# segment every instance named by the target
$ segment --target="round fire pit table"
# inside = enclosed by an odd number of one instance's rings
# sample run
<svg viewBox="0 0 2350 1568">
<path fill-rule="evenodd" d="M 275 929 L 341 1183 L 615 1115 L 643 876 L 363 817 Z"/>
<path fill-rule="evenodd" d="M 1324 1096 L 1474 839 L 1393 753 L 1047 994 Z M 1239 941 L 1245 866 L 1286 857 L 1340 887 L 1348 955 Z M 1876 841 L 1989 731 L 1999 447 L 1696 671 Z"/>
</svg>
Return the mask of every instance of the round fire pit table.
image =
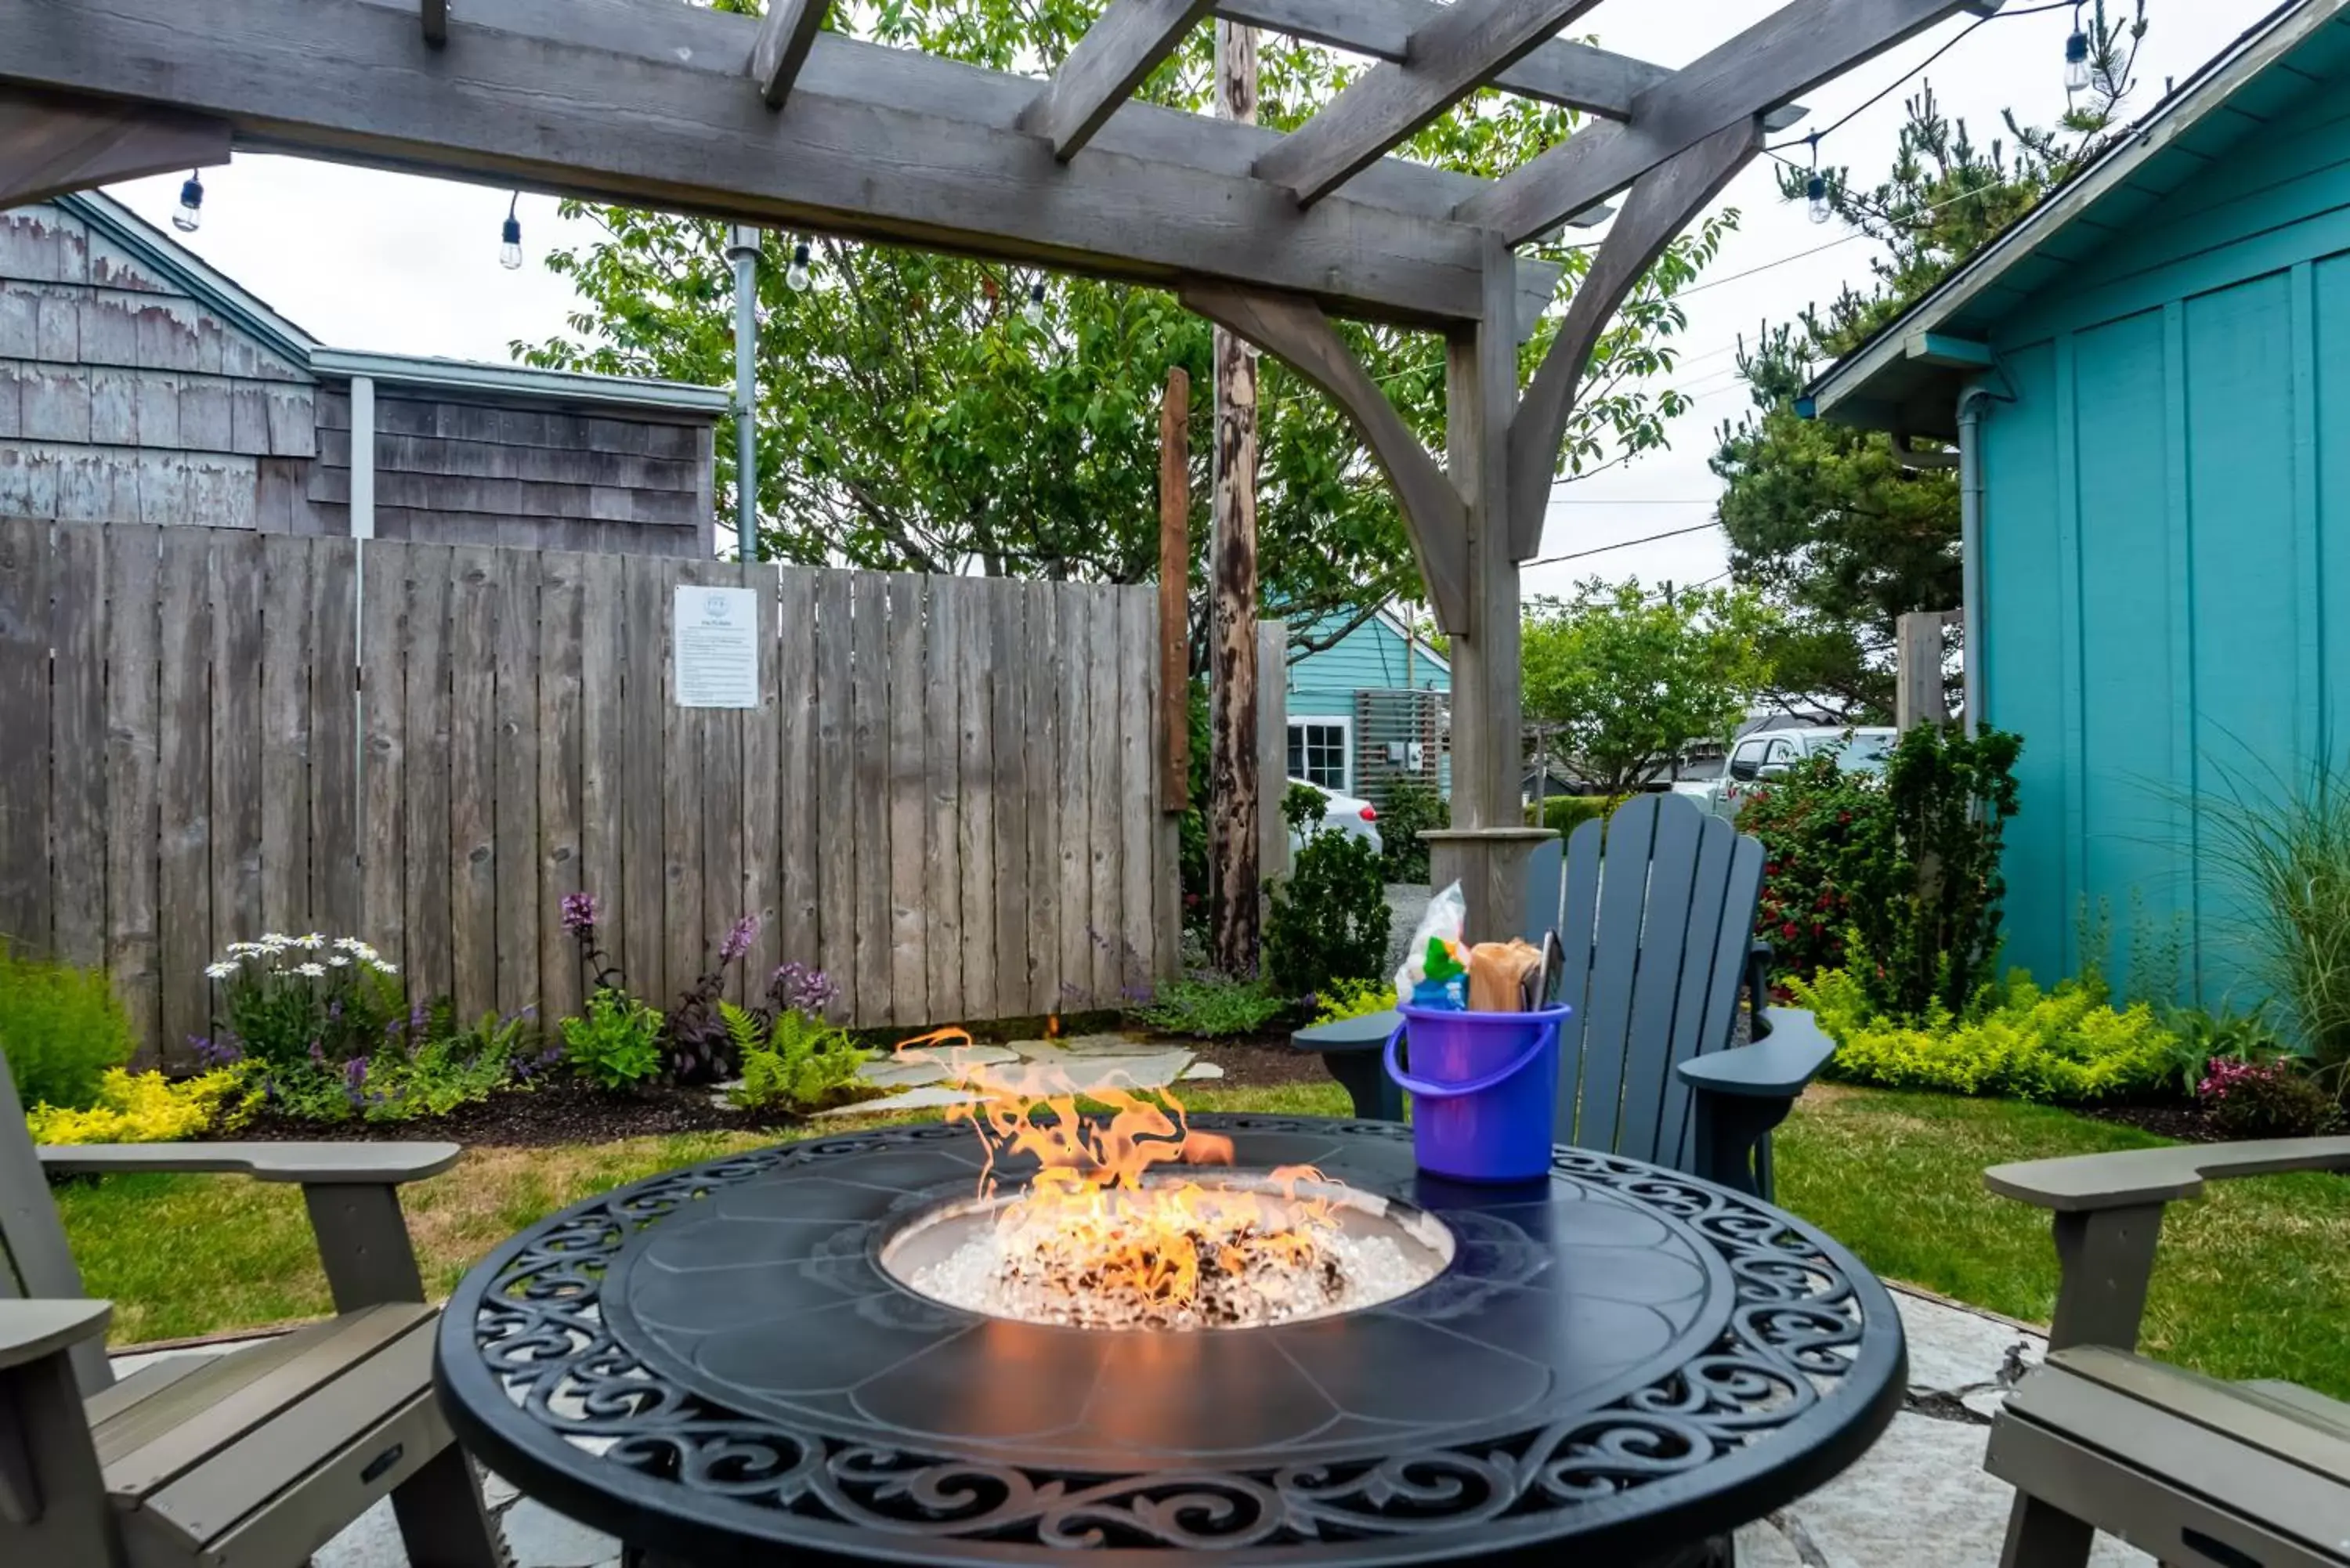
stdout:
<svg viewBox="0 0 2350 1568">
<path fill-rule="evenodd" d="M 970 1127 L 926 1125 L 824 1138 L 714 1160 L 636 1183 L 554 1215 L 507 1242 L 462 1282 L 441 1323 L 436 1368 L 450 1418 L 465 1448 L 530 1496 L 623 1541 L 647 1563 L 1048 1563 L 1080 1547 L 1121 1568 L 1178 1564 L 1399 1564 L 1479 1561 L 1690 1565 L 1726 1561 L 1726 1533 L 1824 1483 L 1858 1458 L 1891 1421 L 1907 1382 L 1903 1333 L 1887 1293 L 1840 1245 L 1781 1210 L 1639 1161 L 1561 1147 L 1546 1181 L 1481 1189 L 1420 1177 L 1405 1127 L 1315 1118 L 1201 1115 L 1191 1125 L 1230 1137 L 1240 1168 L 1315 1165 L 1330 1179 L 1431 1216 L 1451 1233 L 1451 1260 L 1429 1284 L 1364 1310 L 1263 1327 L 1178 1331 L 1064 1328 L 972 1314 L 914 1294 L 881 1265 L 882 1250 L 911 1223 L 973 1195 L 984 1152 Z M 1009 1161 L 996 1174 L 1014 1186 L 1029 1172 Z"/>
</svg>

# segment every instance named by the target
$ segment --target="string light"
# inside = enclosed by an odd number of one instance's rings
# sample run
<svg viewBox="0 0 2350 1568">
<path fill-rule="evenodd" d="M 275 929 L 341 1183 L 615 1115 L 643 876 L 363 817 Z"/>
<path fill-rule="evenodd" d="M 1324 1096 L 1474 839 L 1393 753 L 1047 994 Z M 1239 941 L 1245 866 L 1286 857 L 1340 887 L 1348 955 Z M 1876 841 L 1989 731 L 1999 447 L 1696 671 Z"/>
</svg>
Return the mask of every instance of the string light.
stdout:
<svg viewBox="0 0 2350 1568">
<path fill-rule="evenodd" d="M 1827 182 L 1818 167 L 1818 144 L 1820 133 L 1814 130 L 1807 139 L 1811 159 L 1811 168 L 1806 185 L 1808 219 L 1814 224 L 1825 224 L 1835 213 Z"/>
<path fill-rule="evenodd" d="M 502 226 L 502 242 L 498 257 L 500 266 L 510 271 L 518 270 L 523 266 L 522 231 L 517 213 L 518 190 L 510 197 L 510 208 Z"/>
<path fill-rule="evenodd" d="M 810 263 L 810 246 L 805 240 L 795 244 L 791 261 L 785 274 L 786 286 L 795 293 L 806 293 L 814 286 Z"/>
<path fill-rule="evenodd" d="M 2065 43 L 2064 55 L 2064 82 L 2068 94 L 2087 90 L 2092 81 L 2089 41 L 2080 24 L 2080 8 L 2076 3 L 2074 14 L 2074 27 Z"/>
<path fill-rule="evenodd" d="M 192 171 L 182 186 L 179 205 L 172 217 L 172 225 L 182 233 L 194 233 L 201 227 L 202 208 L 204 193 L 198 171 Z"/>
<path fill-rule="evenodd" d="M 1031 328 L 1041 328 L 1045 319 L 1045 285 L 1039 280 L 1032 284 L 1028 299 L 1022 312 L 1024 319 Z"/>
</svg>

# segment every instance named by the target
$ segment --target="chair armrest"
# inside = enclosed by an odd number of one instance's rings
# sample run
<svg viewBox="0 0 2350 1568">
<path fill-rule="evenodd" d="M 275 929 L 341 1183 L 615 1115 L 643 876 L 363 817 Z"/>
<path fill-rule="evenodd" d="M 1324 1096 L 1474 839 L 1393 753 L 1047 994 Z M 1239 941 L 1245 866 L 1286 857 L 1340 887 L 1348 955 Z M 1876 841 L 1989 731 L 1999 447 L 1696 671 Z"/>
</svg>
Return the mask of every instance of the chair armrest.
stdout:
<svg viewBox="0 0 2350 1568">
<path fill-rule="evenodd" d="M 1758 1012 L 1768 1003 L 1770 970 L 1776 950 L 1771 942 L 1756 939 L 1751 942 L 1745 964 L 1744 977 L 1750 1005 Z"/>
<path fill-rule="evenodd" d="M 1819 1028 L 1807 1010 L 1765 1007 L 1757 1017 L 1768 1024 L 1768 1032 L 1743 1047 L 1717 1051 L 1682 1062 L 1676 1069 L 1683 1081 L 1700 1092 L 1754 1098 L 1790 1098 L 1799 1096 L 1833 1054 L 1835 1045 Z"/>
<path fill-rule="evenodd" d="M 105 1300 L 76 1299 L 0 1300 L 0 1372 L 65 1352 L 84 1340 L 102 1337 L 110 1319 L 111 1303 Z"/>
<path fill-rule="evenodd" d="M 1392 1009 L 1295 1030 L 1289 1041 L 1294 1050 L 1319 1052 L 1368 1049 L 1382 1046 L 1402 1020 L 1400 1012 Z"/>
<path fill-rule="evenodd" d="M 1993 1192 L 2063 1213 L 2162 1204 L 2201 1195 L 2205 1180 L 2300 1170 L 2350 1170 L 2350 1137 L 2263 1140 L 2129 1150 L 2004 1165 L 1985 1171 L 1984 1183 Z"/>
<path fill-rule="evenodd" d="M 63 1174 L 105 1174 L 135 1171 L 243 1173 L 263 1181 L 298 1182 L 307 1186 L 399 1184 L 428 1178 L 450 1168 L 461 1153 L 457 1145 L 434 1142 L 392 1143 L 260 1143 L 143 1144 L 42 1146 L 36 1151 L 44 1169 Z"/>
</svg>

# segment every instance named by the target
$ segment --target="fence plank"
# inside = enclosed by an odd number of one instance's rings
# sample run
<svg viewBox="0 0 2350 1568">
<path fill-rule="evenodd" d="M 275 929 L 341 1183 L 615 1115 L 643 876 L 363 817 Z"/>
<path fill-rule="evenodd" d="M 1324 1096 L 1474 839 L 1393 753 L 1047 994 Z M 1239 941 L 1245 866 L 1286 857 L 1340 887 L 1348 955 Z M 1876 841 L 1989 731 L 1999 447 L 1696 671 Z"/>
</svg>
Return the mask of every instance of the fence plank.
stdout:
<svg viewBox="0 0 2350 1568">
<path fill-rule="evenodd" d="M 1154 802 L 1151 829 L 1154 918 L 1153 946 L 1148 979 L 1151 981 L 1175 977 L 1180 971 L 1183 910 L 1180 880 L 1180 813 L 1188 799 L 1189 776 L 1183 778 L 1183 795 Z M 1162 664 L 1154 660 L 1151 672 L 1152 711 L 1163 711 L 1162 683 L 1169 678 Z M 1164 763 L 1163 752 L 1174 744 L 1164 726 L 1153 726 L 1154 767 Z M 1185 692 L 1184 710 L 1188 713 L 1189 692 Z"/>
<path fill-rule="evenodd" d="M 776 794 L 780 961 L 823 967 L 818 943 L 819 839 L 816 716 L 816 574 L 804 568 L 777 568 L 775 618 L 777 632 L 775 675 L 777 715 Z"/>
<path fill-rule="evenodd" d="M 691 566 L 671 575 L 661 597 L 662 730 L 664 927 L 665 982 L 659 995 L 664 1002 L 681 992 L 699 977 L 707 948 L 702 889 L 702 710 L 680 708 L 677 701 L 674 641 L 676 584 L 701 580 Z"/>
<path fill-rule="evenodd" d="M 496 579 L 494 810 L 492 818 L 495 845 L 496 1007 L 508 1012 L 536 1000 L 540 981 L 537 909 L 539 894 L 538 813 L 539 703 L 538 677 L 538 595 L 545 559 L 531 552 L 499 551 Z"/>
<path fill-rule="evenodd" d="M 667 999 L 664 898 L 666 885 L 663 805 L 668 596 L 672 575 L 652 557 L 631 556 L 624 569 L 626 744 L 622 763 L 624 791 L 620 893 L 617 899 L 607 898 L 603 940 L 608 952 L 619 961 L 628 982 L 639 995 Z"/>
<path fill-rule="evenodd" d="M 541 575 L 537 633 L 539 668 L 536 720 L 539 745 L 537 785 L 539 885 L 536 920 L 539 980 L 535 1002 L 539 1018 L 548 1029 L 577 1012 L 582 998 L 575 950 L 560 919 L 561 899 L 581 888 L 585 739 L 583 732 L 584 650 L 583 576 L 592 556 L 549 551 L 537 557 Z M 596 640 L 608 641 L 607 628 L 598 627 Z"/>
<path fill-rule="evenodd" d="M 51 948 L 49 843 L 50 823 L 50 642 L 53 556 L 47 523 L 16 517 L 0 521 L 0 733 L 8 739 L 0 748 L 0 940 L 45 957 Z"/>
<path fill-rule="evenodd" d="M 286 933 L 309 929 L 310 880 L 309 803 L 312 539 L 273 535 L 262 540 L 263 572 L 260 715 L 262 866 L 260 921 L 264 931 Z"/>
<path fill-rule="evenodd" d="M 260 680 L 262 631 L 263 540 L 259 535 L 224 531 L 211 542 L 208 595 L 212 602 L 210 783 L 212 826 L 210 844 L 213 891 L 209 954 L 218 956 L 229 942 L 260 935 L 262 866 Z"/>
<path fill-rule="evenodd" d="M 743 710 L 704 709 L 693 711 L 702 753 L 701 807 L 702 914 L 700 925 L 708 963 L 714 965 L 718 950 L 743 913 L 742 878 L 743 733 L 748 714 Z M 738 587 L 743 585 L 739 563 L 712 561 L 695 565 L 694 580 L 714 586 Z M 722 995 L 740 1004 L 744 965 L 738 962 L 726 969 Z"/>
<path fill-rule="evenodd" d="M 78 527 L 56 530 L 50 643 L 54 657 L 50 714 L 52 947 L 60 961 L 86 967 L 101 965 L 106 955 L 108 780 L 107 775 L 105 662 L 108 610 L 102 532 Z"/>
<path fill-rule="evenodd" d="M 854 896 L 858 997 L 857 1018 L 861 1025 L 878 1025 L 889 1022 L 891 857 L 889 778 L 887 578 L 883 574 L 859 572 L 852 581 L 855 798 L 853 813 L 856 849 Z"/>
<path fill-rule="evenodd" d="M 855 732 L 851 574 L 827 571 L 818 576 L 816 598 L 816 820 L 829 827 L 818 836 L 818 945 L 822 966 L 838 989 L 834 1015 L 842 1022 L 857 1016 L 858 994 L 855 811 L 856 778 L 847 761 Z"/>
<path fill-rule="evenodd" d="M 410 986 L 416 987 L 407 935 L 406 869 L 410 859 L 406 840 L 405 803 L 408 792 L 405 681 L 410 546 L 400 542 L 367 540 L 359 546 L 359 696 L 362 741 L 359 763 L 360 919 L 356 933 L 410 975 Z"/>
<path fill-rule="evenodd" d="M 211 932 L 209 718 L 210 678 L 209 556 L 213 530 L 174 526 L 161 535 L 158 726 L 159 828 L 157 954 L 161 995 L 161 1057 L 167 1064 L 183 1061 L 188 1037 L 209 1033 L 209 983 L 201 971 L 213 956 L 207 950 Z"/>
<path fill-rule="evenodd" d="M 598 552 L 582 557 L 579 597 L 580 850 L 575 888 L 600 899 L 607 909 L 617 910 L 622 879 L 627 732 L 625 587 L 622 557 Z M 542 908 L 542 918 L 554 922 L 562 937 L 560 967 L 570 975 L 569 992 L 583 995 L 593 978 L 584 972 L 573 937 L 561 927 L 560 900 L 551 909 Z M 542 1010 L 541 1023 L 552 1033 L 564 1014 Z"/>
<path fill-rule="evenodd" d="M 1029 1011 L 1026 830 L 1032 815 L 1026 794 L 1024 763 L 1034 745 L 1024 728 L 1022 676 L 1032 652 L 1025 637 L 1024 601 L 1020 584 L 998 580 L 989 585 L 993 628 L 988 662 L 992 674 L 991 703 L 996 741 L 993 751 L 996 969 L 996 999 L 999 1014 Z"/>
<path fill-rule="evenodd" d="M 312 587 L 313 663 L 311 673 L 311 927 L 332 935 L 352 932 L 359 926 L 358 748 L 356 577 L 358 542 L 346 538 L 320 538 L 313 545 Z"/>
<path fill-rule="evenodd" d="M 452 997 L 460 1017 L 473 1017 L 497 1003 L 495 789 L 496 716 L 494 711 L 498 551 L 466 545 L 452 552 L 447 644 L 451 675 L 449 773 Z"/>
<path fill-rule="evenodd" d="M 1087 745 L 1088 794 L 1094 805 L 1088 815 L 1088 851 L 1091 883 L 1089 903 L 1093 917 L 1089 991 L 1098 1004 L 1113 1004 L 1118 991 L 1117 941 L 1122 926 L 1118 913 L 1122 894 L 1121 846 L 1118 818 L 1123 811 L 1148 808 L 1149 781 L 1121 779 L 1119 729 L 1122 624 L 1114 587 L 1088 588 L 1093 602 L 1090 634 L 1085 649 L 1065 648 L 1062 656 L 1077 659 L 1087 668 L 1089 710 L 1093 717 Z"/>
<path fill-rule="evenodd" d="M 922 652 L 925 612 L 924 578 L 911 574 L 891 574 L 887 582 L 887 619 L 889 694 L 888 797 L 890 824 L 890 1023 L 920 1027 L 933 1021 L 929 1002 L 925 872 L 928 818 L 923 756 L 923 729 L 927 713 Z"/>
<path fill-rule="evenodd" d="M 1150 749 L 1158 708 L 1153 674 L 1158 659 L 1157 594 L 1153 587 L 1129 587 L 1113 590 L 1119 607 L 1119 797 L 1103 815 L 1120 838 L 1120 889 L 1114 913 L 1103 919 L 1103 935 L 1113 953 L 1115 992 L 1102 1001 L 1115 1006 L 1127 992 L 1148 986 L 1156 940 L 1153 832 L 1159 815 L 1155 795 L 1159 780 Z"/>
<path fill-rule="evenodd" d="M 151 525 L 127 525 L 107 530 L 104 547 L 109 609 L 107 620 L 106 769 L 109 781 L 106 857 L 107 914 L 106 962 L 139 1045 L 137 1065 L 155 1066 L 161 1035 L 158 937 L 158 702 L 159 530 Z"/>
<path fill-rule="evenodd" d="M 758 922 L 743 965 L 743 992 L 752 1001 L 763 996 L 771 975 L 783 958 L 779 781 L 780 715 L 777 618 L 778 581 L 775 566 L 749 561 L 741 566 L 742 581 L 757 594 L 758 708 L 743 712 L 739 901 L 742 910 Z"/>
<path fill-rule="evenodd" d="M 929 581 L 929 607 L 924 639 L 922 741 L 924 785 L 928 815 L 922 878 L 926 914 L 925 941 L 928 1023 L 937 1026 L 965 1017 L 962 979 L 962 927 L 958 830 L 960 736 L 955 662 L 961 603 L 954 577 L 935 577 Z"/>
<path fill-rule="evenodd" d="M 1089 778 L 1085 763 L 1091 725 L 1103 720 L 1089 711 L 1087 673 L 1083 650 L 1090 635 L 1097 600 L 1089 592 L 1057 593 L 1056 657 L 1050 661 L 1057 673 L 1058 735 L 1049 757 L 1040 809 L 1055 812 L 1057 839 L 1053 896 L 1059 936 L 1053 958 L 1064 983 L 1076 985 L 1084 995 L 1065 999 L 1059 1006 L 1091 1005 L 1091 874 L 1087 859 Z"/>
<path fill-rule="evenodd" d="M 452 832 L 451 798 L 452 732 L 450 639 L 452 547 L 412 543 L 404 548 L 406 618 L 400 670 L 403 713 L 402 906 L 406 925 L 402 944 L 410 992 L 420 1001 L 454 994 L 455 981 L 451 928 Z"/>
<path fill-rule="evenodd" d="M 957 853 L 961 883 L 958 901 L 962 931 L 962 1010 L 968 1018 L 985 1019 L 997 1016 L 996 994 L 993 737 L 990 663 L 995 635 L 992 586 L 982 579 L 956 579 L 952 585 L 955 616 L 958 778 L 961 811 L 957 826 Z"/>
</svg>

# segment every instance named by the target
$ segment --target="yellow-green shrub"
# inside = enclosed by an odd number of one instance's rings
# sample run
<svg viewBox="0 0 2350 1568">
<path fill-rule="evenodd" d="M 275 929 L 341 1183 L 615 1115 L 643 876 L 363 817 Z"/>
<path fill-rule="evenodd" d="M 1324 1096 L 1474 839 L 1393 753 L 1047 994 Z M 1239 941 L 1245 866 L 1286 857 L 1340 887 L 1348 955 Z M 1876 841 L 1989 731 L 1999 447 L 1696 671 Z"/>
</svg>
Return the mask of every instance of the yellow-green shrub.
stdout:
<svg viewBox="0 0 2350 1568">
<path fill-rule="evenodd" d="M 1336 981 L 1319 994 L 1315 1023 L 1326 1023 L 1387 1011 L 1398 1005 L 1397 994 L 1392 982 L 1379 980 Z"/>
<path fill-rule="evenodd" d="M 223 1069 L 176 1083 L 155 1072 L 134 1074 L 116 1067 L 103 1074 L 95 1105 L 84 1110 L 37 1104 L 26 1114 L 32 1138 L 37 1144 L 130 1143 L 171 1141 L 195 1137 L 216 1124 L 234 1125 L 246 1111 L 245 1073 L 236 1068 Z"/>
<path fill-rule="evenodd" d="M 2020 970 L 1981 993 L 1964 1016 L 1953 1015 L 1937 1001 L 1916 1026 L 1892 1022 L 1871 1012 L 1858 981 L 1844 970 L 1827 970 L 1811 981 L 1791 981 L 1797 1006 L 1807 1007 L 1838 1046 L 1825 1073 L 1831 1078 L 1889 1087 L 2071 1102 L 2092 1101 L 2158 1088 L 2168 1075 L 2177 1043 L 2144 1002 L 2116 1012 L 2101 985 L 2072 980 L 2044 992 Z"/>
</svg>

